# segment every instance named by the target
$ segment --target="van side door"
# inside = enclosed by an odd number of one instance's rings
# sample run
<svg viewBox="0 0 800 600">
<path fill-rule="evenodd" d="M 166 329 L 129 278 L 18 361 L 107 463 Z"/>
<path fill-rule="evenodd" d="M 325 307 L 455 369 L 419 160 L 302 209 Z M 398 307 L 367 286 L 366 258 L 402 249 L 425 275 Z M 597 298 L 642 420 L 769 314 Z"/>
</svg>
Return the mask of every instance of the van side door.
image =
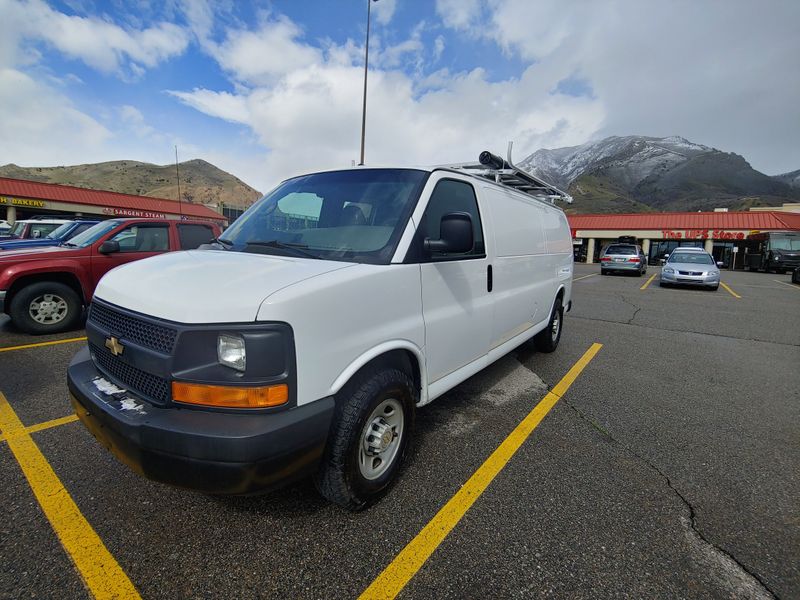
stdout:
<svg viewBox="0 0 800 600">
<path fill-rule="evenodd" d="M 472 184 L 444 174 L 434 174 L 427 185 L 434 185 L 430 198 L 417 230 L 413 246 L 416 250 L 421 264 L 421 288 L 423 315 L 425 326 L 425 351 L 429 385 L 486 355 L 491 331 L 492 309 L 489 288 L 489 261 L 486 250 L 484 226 L 475 189 Z M 425 238 L 439 239 L 439 230 L 442 216 L 454 212 L 466 212 L 472 217 L 474 243 L 471 250 L 462 254 L 440 253 L 436 252 L 426 253 L 422 248 Z"/>
</svg>

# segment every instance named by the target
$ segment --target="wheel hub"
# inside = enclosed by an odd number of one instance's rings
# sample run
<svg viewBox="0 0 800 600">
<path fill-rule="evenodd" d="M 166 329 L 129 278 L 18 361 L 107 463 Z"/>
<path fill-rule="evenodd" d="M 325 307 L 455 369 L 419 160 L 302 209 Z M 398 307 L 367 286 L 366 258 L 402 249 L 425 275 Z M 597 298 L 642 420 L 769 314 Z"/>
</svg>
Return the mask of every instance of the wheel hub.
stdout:
<svg viewBox="0 0 800 600">
<path fill-rule="evenodd" d="M 368 429 L 365 441 L 366 443 L 366 450 L 369 455 L 375 456 L 385 451 L 394 439 L 395 435 L 390 425 L 381 417 L 378 417 L 373 420 Z"/>
</svg>

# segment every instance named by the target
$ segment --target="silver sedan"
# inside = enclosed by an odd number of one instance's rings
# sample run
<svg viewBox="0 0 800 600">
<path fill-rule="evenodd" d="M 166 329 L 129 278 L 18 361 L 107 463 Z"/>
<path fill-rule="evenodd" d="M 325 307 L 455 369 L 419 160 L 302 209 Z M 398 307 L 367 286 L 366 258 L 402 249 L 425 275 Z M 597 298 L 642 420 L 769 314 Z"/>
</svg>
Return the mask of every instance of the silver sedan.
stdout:
<svg viewBox="0 0 800 600">
<path fill-rule="evenodd" d="M 688 285 L 706 287 L 716 291 L 720 284 L 720 269 L 721 263 L 716 263 L 711 255 L 704 251 L 683 251 L 676 249 L 669 257 L 661 272 L 660 285 L 664 287 L 671 285 Z"/>
</svg>

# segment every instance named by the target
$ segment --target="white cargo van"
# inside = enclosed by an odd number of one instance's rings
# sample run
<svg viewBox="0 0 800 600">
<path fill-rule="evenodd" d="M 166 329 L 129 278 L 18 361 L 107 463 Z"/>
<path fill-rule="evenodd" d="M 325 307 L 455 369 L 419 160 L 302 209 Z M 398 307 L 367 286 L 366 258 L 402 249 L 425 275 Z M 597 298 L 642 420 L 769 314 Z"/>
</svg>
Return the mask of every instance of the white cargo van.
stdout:
<svg viewBox="0 0 800 600">
<path fill-rule="evenodd" d="M 563 314 L 571 305 L 572 243 L 566 216 L 550 201 L 565 194 L 486 152 L 479 164 L 432 168 L 359 168 L 308 174 L 285 181 L 247 211 L 207 249 L 163 255 L 123 266 L 107 274 L 97 287 L 87 321 L 88 347 L 75 355 L 67 378 L 75 410 L 88 429 L 123 462 L 151 479 L 212 493 L 236 494 L 268 489 L 299 476 L 312 475 L 324 497 L 355 510 L 379 498 L 395 477 L 410 444 L 415 411 L 532 337 L 540 351 L 553 352 L 561 339 Z"/>
</svg>

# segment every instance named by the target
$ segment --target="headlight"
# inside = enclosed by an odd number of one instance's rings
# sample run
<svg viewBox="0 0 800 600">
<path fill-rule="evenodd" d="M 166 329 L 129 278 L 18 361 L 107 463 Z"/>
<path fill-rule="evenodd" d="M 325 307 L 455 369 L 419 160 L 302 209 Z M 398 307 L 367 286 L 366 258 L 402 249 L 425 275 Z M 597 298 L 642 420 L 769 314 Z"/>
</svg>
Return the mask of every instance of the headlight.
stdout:
<svg viewBox="0 0 800 600">
<path fill-rule="evenodd" d="M 243 372 L 245 371 L 246 365 L 246 356 L 244 339 L 239 336 L 220 334 L 218 337 L 217 351 L 218 355 L 218 360 L 221 364 Z"/>
<path fill-rule="evenodd" d="M 720 272 L 718 271 L 710 271 L 709 273 L 708 271 L 708 276 L 710 276 L 715 277 L 720 275 Z"/>
<path fill-rule="evenodd" d="M 672 274 L 674 273 L 674 269 L 670 268 L 665 268 L 664 267 L 663 272 L 668 274 Z"/>
</svg>

